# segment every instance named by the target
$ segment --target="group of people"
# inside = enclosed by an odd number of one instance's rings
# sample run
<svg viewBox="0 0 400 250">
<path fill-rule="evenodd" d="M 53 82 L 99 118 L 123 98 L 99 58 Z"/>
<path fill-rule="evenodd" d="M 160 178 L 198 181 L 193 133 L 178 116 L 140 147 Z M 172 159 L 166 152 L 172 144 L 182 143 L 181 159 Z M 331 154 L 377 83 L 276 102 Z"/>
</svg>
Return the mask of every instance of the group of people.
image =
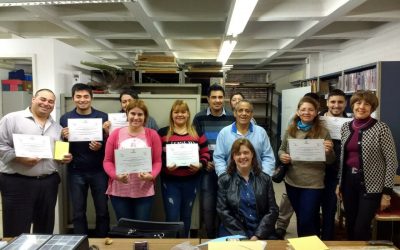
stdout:
<svg viewBox="0 0 400 250">
<path fill-rule="evenodd" d="M 155 192 L 155 181 L 159 174 L 166 221 L 184 221 L 185 235 L 189 235 L 193 204 L 196 197 L 200 193 L 201 217 L 208 238 L 238 234 L 253 239 L 279 239 L 275 229 L 284 216 L 277 206 L 271 177 L 274 173 L 275 159 L 267 132 L 253 120 L 253 105 L 239 93 L 234 93 L 230 100 L 232 111 L 224 108 L 225 91 L 220 85 L 211 85 L 207 92 L 208 108 L 196 114 L 191 122 L 191 113 L 186 101 L 176 100 L 170 109 L 168 126 L 159 129 L 144 103 L 135 93 L 126 90 L 120 94 L 121 112 L 126 114 L 127 126 L 111 130 L 112 125 L 106 114 L 92 107 L 93 94 L 89 85 L 75 84 L 72 88 L 72 98 L 76 107 L 61 117 L 59 125 L 49 115 L 54 110 L 55 94 L 49 89 L 38 90 L 33 97 L 31 106 L 25 110 L 8 114 L 0 120 L 0 188 L 3 205 L 3 229 L 5 238 L 29 232 L 33 223 L 33 233 L 53 233 L 54 213 L 60 179 L 58 172 L 60 165 L 67 164 L 68 186 L 72 209 L 74 234 L 88 234 L 86 214 L 88 188 L 92 193 L 96 215 L 96 237 L 107 236 L 110 222 L 107 204 L 110 200 L 117 219 L 124 218 L 144 220 L 150 220 Z M 285 183 L 289 206 L 296 212 L 298 236 L 321 235 L 319 210 L 322 203 L 324 232 L 332 236 L 334 215 L 336 210 L 335 189 L 338 196 L 344 203 L 349 239 L 366 239 L 373 214 L 378 208 L 384 209 L 390 205 L 390 197 L 397 161 L 393 138 L 388 127 L 383 123 L 371 118 L 371 114 L 378 106 L 377 98 L 372 92 L 366 91 L 354 94 L 350 101 L 355 120 L 344 124 L 342 128 L 342 140 L 333 140 L 318 115 L 319 103 L 313 98 L 306 96 L 301 99 L 296 112 L 284 136 L 278 155 L 281 162 L 289 165 L 285 178 Z M 16 157 L 12 134 L 27 134 L 49 136 L 52 141 L 62 140 L 69 141 L 68 119 L 82 119 L 101 118 L 103 126 L 103 141 L 70 142 L 70 150 L 62 160 Z M 151 148 L 151 171 L 136 173 L 116 173 L 116 149 Z M 327 162 L 296 161 L 291 159 L 288 140 L 293 139 L 322 139 Z M 167 147 L 172 144 L 197 144 L 199 160 L 182 167 L 167 161 Z M 319 115 L 334 116 L 343 116 L 346 100 L 343 92 L 335 90 L 328 98 L 328 111 Z"/>
</svg>

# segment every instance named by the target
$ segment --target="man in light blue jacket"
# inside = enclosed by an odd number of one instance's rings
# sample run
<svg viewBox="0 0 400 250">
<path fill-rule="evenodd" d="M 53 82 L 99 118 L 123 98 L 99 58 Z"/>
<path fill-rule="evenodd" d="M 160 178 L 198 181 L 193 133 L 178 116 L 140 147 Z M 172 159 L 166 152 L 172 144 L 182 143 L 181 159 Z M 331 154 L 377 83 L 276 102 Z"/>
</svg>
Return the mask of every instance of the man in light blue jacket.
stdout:
<svg viewBox="0 0 400 250">
<path fill-rule="evenodd" d="M 234 123 L 223 128 L 218 135 L 216 143 L 216 147 L 214 153 L 214 158 L 215 169 L 218 176 L 224 173 L 229 162 L 231 147 L 234 141 L 239 138 L 248 138 L 253 145 L 257 154 L 257 158 L 261 165 L 263 172 L 272 177 L 275 167 L 275 159 L 272 148 L 270 144 L 269 138 L 264 128 L 261 127 L 250 122 L 253 116 L 253 106 L 248 100 L 241 100 L 236 106 L 234 113 L 236 120 Z"/>
</svg>

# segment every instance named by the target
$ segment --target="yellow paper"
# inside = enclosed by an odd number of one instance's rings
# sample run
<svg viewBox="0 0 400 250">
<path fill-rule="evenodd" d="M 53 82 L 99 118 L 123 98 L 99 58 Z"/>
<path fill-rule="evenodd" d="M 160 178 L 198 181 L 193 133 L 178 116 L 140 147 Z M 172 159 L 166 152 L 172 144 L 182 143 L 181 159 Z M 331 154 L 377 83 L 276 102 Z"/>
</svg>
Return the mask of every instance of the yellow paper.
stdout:
<svg viewBox="0 0 400 250">
<path fill-rule="evenodd" d="M 297 250 L 329 250 L 329 249 L 318 237 L 314 235 L 315 236 L 311 236 L 295 238 L 288 239 L 289 244 L 290 244 L 292 249 Z"/>
<path fill-rule="evenodd" d="M 228 241 L 226 242 L 209 242 L 208 245 L 208 250 L 250 250 L 248 249 L 255 250 L 264 250 L 265 246 L 265 242 L 257 241 Z"/>
<path fill-rule="evenodd" d="M 65 157 L 63 156 L 69 153 L 69 142 L 57 141 L 55 143 L 55 148 L 54 159 L 59 160 L 61 160 Z"/>
</svg>

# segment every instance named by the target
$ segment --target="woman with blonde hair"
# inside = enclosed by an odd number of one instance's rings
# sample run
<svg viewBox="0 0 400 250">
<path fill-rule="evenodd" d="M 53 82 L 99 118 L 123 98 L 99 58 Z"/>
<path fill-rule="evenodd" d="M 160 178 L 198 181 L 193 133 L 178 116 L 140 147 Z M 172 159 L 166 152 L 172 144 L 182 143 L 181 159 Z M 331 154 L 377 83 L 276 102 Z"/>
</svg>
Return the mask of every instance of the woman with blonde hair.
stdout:
<svg viewBox="0 0 400 250">
<path fill-rule="evenodd" d="M 182 100 L 176 100 L 173 104 L 170 113 L 169 126 L 160 129 L 158 132 L 161 138 L 163 151 L 162 156 L 163 161 L 161 177 L 164 206 L 166 217 L 166 221 L 183 221 L 185 226 L 185 235 L 188 236 L 191 222 L 191 216 L 193 205 L 197 192 L 198 185 L 200 180 L 200 170 L 204 165 L 205 167 L 210 158 L 206 136 L 199 132 L 192 126 L 190 112 L 188 104 Z M 178 144 L 183 147 L 189 144 L 196 144 L 198 149 L 199 161 L 194 160 L 190 164 L 183 166 L 173 163 L 167 164 L 167 148 L 174 144 Z"/>
</svg>

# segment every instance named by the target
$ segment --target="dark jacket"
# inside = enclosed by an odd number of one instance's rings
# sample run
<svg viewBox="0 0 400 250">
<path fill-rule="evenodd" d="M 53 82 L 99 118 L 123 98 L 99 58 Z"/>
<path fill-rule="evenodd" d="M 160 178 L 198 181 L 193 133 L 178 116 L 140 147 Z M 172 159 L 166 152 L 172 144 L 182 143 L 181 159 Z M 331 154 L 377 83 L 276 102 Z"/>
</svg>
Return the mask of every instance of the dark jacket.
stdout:
<svg viewBox="0 0 400 250">
<path fill-rule="evenodd" d="M 225 173 L 219 177 L 218 184 L 217 209 L 218 214 L 226 230 L 233 235 L 241 235 L 246 236 L 246 227 L 244 219 L 239 213 L 240 193 L 239 185 L 240 183 L 240 179 L 239 175 L 235 173 L 232 175 Z M 254 175 L 253 189 L 256 200 L 257 215 L 260 220 L 259 224 L 254 234 L 256 236 L 260 239 L 266 239 L 273 235 L 276 221 L 278 216 L 278 207 L 275 200 L 275 196 L 271 179 L 268 175 L 261 173 L 258 175 Z"/>
</svg>

